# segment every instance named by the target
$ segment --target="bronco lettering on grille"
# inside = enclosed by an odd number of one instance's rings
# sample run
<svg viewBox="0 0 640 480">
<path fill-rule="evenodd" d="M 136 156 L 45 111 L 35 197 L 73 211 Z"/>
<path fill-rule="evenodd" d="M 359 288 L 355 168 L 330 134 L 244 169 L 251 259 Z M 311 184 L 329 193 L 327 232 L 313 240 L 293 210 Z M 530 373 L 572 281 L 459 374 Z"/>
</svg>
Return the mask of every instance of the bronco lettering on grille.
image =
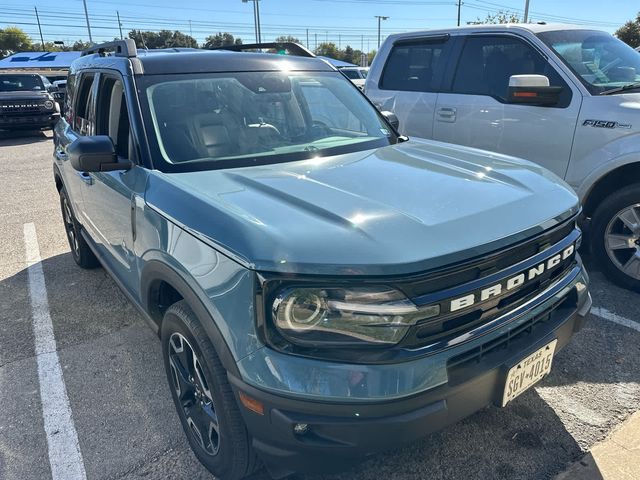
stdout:
<svg viewBox="0 0 640 480">
<path fill-rule="evenodd" d="M 473 293 L 451 300 L 450 307 L 451 312 L 463 309 L 479 302 L 483 302 L 493 297 L 498 296 L 507 291 L 515 291 L 538 277 L 546 271 L 550 271 L 560 265 L 562 261 L 570 257 L 575 251 L 575 245 L 570 245 L 561 252 L 549 258 L 538 265 L 500 282 Z"/>
</svg>

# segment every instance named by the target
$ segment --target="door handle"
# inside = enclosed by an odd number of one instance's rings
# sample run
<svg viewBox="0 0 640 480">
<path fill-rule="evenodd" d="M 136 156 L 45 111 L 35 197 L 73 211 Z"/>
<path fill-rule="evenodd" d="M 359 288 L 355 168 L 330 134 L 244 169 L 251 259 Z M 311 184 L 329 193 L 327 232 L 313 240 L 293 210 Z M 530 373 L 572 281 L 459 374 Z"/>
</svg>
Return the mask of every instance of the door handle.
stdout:
<svg viewBox="0 0 640 480">
<path fill-rule="evenodd" d="M 67 154 L 61 149 L 56 148 L 54 151 L 55 158 L 58 160 L 63 161 L 67 160 L 68 158 Z"/>
<path fill-rule="evenodd" d="M 455 122 L 456 118 L 456 112 L 457 114 L 456 108 L 450 107 L 443 107 L 438 109 L 438 116 L 440 121 L 449 122 Z"/>
<path fill-rule="evenodd" d="M 89 173 L 85 172 L 76 172 L 82 181 L 88 185 L 92 185 L 94 182 L 93 178 Z"/>
</svg>

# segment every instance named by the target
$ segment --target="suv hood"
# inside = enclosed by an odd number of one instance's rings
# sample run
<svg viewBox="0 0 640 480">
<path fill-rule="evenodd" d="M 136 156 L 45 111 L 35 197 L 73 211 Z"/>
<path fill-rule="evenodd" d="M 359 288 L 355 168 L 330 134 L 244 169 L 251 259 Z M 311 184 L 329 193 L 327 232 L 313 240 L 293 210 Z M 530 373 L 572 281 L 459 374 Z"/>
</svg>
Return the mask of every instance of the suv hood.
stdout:
<svg viewBox="0 0 640 480">
<path fill-rule="evenodd" d="M 463 261 L 513 244 L 554 226 L 579 212 L 578 199 L 570 188 L 555 175 L 532 163 L 497 154 L 430 141 L 411 141 L 374 150 L 272 165 L 200 172 L 166 174 L 155 171 L 150 174 L 146 195 L 147 205 L 249 267 L 257 270 L 309 274 L 385 275 L 412 273 Z"/>
</svg>

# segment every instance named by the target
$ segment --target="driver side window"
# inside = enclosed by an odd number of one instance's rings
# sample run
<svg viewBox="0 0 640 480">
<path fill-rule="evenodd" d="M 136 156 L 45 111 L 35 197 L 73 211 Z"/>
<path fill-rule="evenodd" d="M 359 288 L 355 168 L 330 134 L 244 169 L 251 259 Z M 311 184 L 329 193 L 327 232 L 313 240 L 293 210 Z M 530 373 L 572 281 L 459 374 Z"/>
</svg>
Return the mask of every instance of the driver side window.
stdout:
<svg viewBox="0 0 640 480">
<path fill-rule="evenodd" d="M 126 98 L 122 81 L 118 78 L 107 75 L 102 75 L 97 97 L 96 112 L 96 135 L 106 135 L 110 137 L 114 145 L 118 157 L 133 160 L 134 154 L 133 140 L 131 135 Z"/>
<path fill-rule="evenodd" d="M 529 74 L 543 75 L 548 77 L 551 86 L 559 86 L 564 87 L 557 107 L 565 107 L 569 105 L 571 98 L 571 90 L 549 62 L 544 58 L 533 48 L 522 40 L 516 38 L 503 36 L 471 36 L 467 38 L 459 60 L 453 83 L 452 93 L 483 95 L 490 96 L 501 102 L 507 102 L 509 80 L 512 75 Z"/>
</svg>

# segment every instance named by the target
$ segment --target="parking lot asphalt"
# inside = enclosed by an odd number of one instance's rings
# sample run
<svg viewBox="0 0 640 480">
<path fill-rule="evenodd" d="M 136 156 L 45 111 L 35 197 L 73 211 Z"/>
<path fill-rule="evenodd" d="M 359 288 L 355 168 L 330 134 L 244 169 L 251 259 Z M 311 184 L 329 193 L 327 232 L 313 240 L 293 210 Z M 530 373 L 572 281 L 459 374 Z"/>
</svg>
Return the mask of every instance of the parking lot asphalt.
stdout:
<svg viewBox="0 0 640 480">
<path fill-rule="evenodd" d="M 212 479 L 191 453 L 174 410 L 167 385 L 157 338 L 102 268 L 88 271 L 77 268 L 69 252 L 59 211 L 59 202 L 52 175 L 52 134 L 36 132 L 0 137 L 0 385 L 0 480 L 38 480 L 51 478 L 42 406 L 52 399 L 41 397 L 28 286 L 24 225 L 33 222 L 36 231 L 59 358 L 87 478 L 104 480 L 179 479 Z M 586 326 L 555 359 L 551 375 L 504 409 L 490 407 L 441 432 L 427 436 L 423 440 L 374 457 L 346 473 L 322 478 L 347 480 L 382 479 L 547 479 L 556 475 L 640 407 L 640 296 L 609 284 L 587 258 L 592 280 L 591 292 L 600 316 L 592 315 Z M 621 318 L 631 321 L 625 325 L 611 321 Z M 268 479 L 261 471 L 253 479 Z"/>
</svg>

